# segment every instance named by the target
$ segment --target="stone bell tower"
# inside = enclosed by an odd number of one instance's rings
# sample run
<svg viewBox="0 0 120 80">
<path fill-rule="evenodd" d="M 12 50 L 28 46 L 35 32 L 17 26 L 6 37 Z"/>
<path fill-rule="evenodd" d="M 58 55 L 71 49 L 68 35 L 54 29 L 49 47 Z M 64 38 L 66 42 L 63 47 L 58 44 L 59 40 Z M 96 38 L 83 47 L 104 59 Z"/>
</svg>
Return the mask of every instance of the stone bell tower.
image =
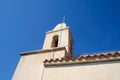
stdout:
<svg viewBox="0 0 120 80">
<path fill-rule="evenodd" d="M 68 28 L 64 22 L 63 22 L 59 24 L 52 30 L 47 32 L 46 31 L 46 35 L 43 47 L 41 50 L 37 50 L 28 52 L 24 52 L 20 54 L 20 59 L 16 69 L 12 78 L 12 80 L 42 80 L 42 79 L 44 72 L 44 68 L 43 61 L 46 59 L 54 59 L 59 58 L 68 57 L 72 56 L 73 52 L 73 43 L 74 45 L 72 36 L 69 26 Z"/>
</svg>

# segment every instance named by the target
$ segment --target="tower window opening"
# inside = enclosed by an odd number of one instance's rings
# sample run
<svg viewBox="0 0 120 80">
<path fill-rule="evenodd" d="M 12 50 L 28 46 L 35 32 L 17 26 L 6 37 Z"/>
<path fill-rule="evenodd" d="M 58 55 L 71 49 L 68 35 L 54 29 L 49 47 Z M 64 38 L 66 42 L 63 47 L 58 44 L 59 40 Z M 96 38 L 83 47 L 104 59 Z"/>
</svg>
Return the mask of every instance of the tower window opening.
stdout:
<svg viewBox="0 0 120 80">
<path fill-rule="evenodd" d="M 59 39 L 58 35 L 56 35 L 54 36 L 53 37 L 52 43 L 51 47 L 58 47 L 58 40 L 59 42 L 58 38 Z"/>
<path fill-rule="evenodd" d="M 56 40 L 55 43 L 55 47 L 58 47 L 58 40 Z"/>
</svg>

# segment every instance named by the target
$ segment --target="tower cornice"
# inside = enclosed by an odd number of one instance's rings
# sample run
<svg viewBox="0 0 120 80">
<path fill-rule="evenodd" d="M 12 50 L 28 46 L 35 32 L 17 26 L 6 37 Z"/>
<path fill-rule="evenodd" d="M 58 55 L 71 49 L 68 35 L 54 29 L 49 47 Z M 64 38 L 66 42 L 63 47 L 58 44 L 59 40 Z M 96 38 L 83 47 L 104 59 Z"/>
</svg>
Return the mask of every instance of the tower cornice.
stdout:
<svg viewBox="0 0 120 80">
<path fill-rule="evenodd" d="M 50 31 L 46 32 L 46 34 L 56 32 L 63 30 L 70 29 L 68 26 L 67 28 L 66 28 L 59 30 Z"/>
<path fill-rule="evenodd" d="M 28 55 L 38 54 L 43 53 L 55 51 L 64 50 L 66 51 L 65 47 L 54 47 L 56 48 L 45 49 L 41 50 L 37 50 L 25 52 L 20 53 L 21 56 Z"/>
</svg>

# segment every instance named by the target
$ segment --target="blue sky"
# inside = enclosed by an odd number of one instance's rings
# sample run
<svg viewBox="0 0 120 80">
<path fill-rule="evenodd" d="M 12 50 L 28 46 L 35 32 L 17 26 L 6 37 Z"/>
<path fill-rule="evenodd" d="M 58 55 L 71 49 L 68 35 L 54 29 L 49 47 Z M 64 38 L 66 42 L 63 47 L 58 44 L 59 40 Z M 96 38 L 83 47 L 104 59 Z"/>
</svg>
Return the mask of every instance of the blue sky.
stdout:
<svg viewBox="0 0 120 80">
<path fill-rule="evenodd" d="M 35 50 L 41 49 L 42 47 L 45 36 L 45 32 L 53 29 L 57 24 L 61 22 L 62 18 L 65 14 L 66 17 L 65 23 L 69 26 L 70 26 L 73 36 L 75 44 L 74 47 L 74 52 L 76 56 L 80 55 L 81 54 L 85 54 L 97 52 L 112 51 L 116 51 L 120 50 L 120 0 L 0 0 L 0 80 L 11 80 L 11 78 L 14 72 L 18 62 L 20 58 L 20 52 L 30 51 Z"/>
</svg>

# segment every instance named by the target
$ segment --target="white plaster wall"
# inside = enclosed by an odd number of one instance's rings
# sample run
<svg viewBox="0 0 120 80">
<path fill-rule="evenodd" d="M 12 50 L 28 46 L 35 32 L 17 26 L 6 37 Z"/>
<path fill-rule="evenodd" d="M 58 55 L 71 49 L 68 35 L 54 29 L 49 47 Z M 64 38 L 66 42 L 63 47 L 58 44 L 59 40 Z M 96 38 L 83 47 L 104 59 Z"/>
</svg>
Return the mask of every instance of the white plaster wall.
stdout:
<svg viewBox="0 0 120 80">
<path fill-rule="evenodd" d="M 42 80 L 120 80 L 120 61 L 118 61 L 113 63 L 111 62 L 107 62 L 97 63 L 81 64 L 76 65 L 58 66 L 45 67 L 44 72 L 44 76 Z"/>
<path fill-rule="evenodd" d="M 17 67 L 12 79 L 13 80 L 41 80 L 42 76 L 43 69 L 44 65 L 43 67 L 43 62 L 45 59 L 49 59 L 57 57 L 63 57 L 65 54 L 64 55 L 65 51 L 66 50 L 61 50 L 56 52 L 54 51 L 50 52 L 42 53 L 31 55 L 21 56 L 20 60 Z M 54 53 L 54 57 L 53 55 Z"/>
<path fill-rule="evenodd" d="M 18 65 L 15 72 L 13 77 L 12 80 L 33 80 L 34 77 L 34 80 L 41 80 L 41 77 L 43 68 L 42 61 L 42 57 L 41 59 L 42 55 L 40 54 L 38 55 L 32 55 L 26 56 L 22 56 Z"/>
</svg>

